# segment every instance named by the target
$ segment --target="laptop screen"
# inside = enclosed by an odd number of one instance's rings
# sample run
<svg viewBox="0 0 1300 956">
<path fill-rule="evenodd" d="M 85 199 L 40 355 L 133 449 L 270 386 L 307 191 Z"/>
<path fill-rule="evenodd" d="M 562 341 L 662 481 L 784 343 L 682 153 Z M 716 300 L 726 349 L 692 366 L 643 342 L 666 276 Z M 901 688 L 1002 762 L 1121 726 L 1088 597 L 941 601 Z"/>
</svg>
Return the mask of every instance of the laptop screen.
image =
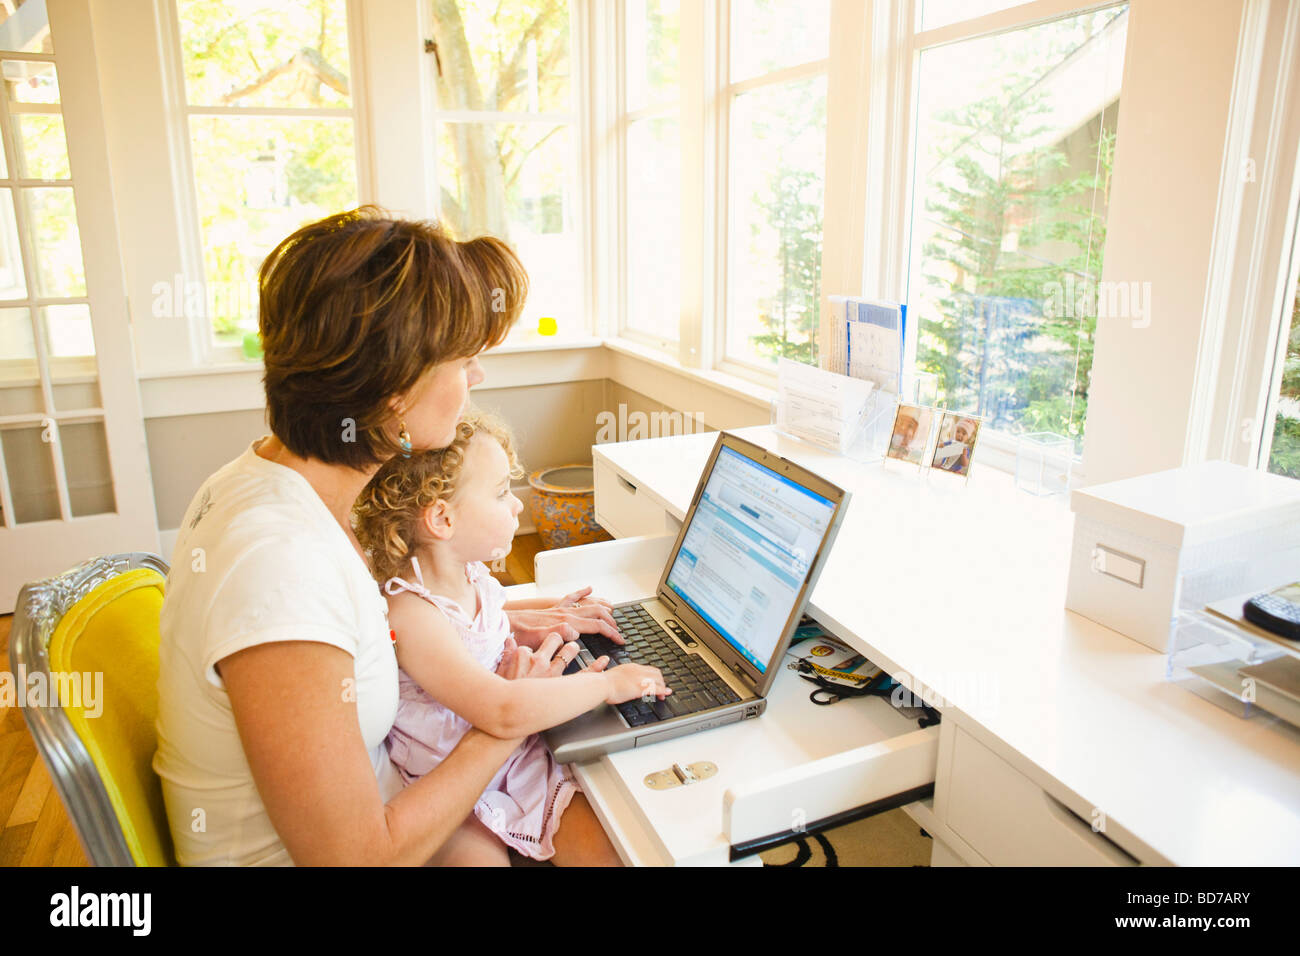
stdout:
<svg viewBox="0 0 1300 956">
<path fill-rule="evenodd" d="M 765 671 L 835 511 L 835 502 L 723 445 L 668 574 L 667 585 L 761 673 Z"/>
</svg>

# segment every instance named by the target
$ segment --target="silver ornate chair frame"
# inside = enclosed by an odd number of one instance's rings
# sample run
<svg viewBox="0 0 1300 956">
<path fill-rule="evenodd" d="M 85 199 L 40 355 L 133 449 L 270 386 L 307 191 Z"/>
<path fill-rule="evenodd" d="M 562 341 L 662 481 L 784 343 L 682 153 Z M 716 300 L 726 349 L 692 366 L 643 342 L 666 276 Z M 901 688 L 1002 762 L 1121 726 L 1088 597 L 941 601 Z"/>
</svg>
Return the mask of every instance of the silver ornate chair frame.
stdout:
<svg viewBox="0 0 1300 956">
<path fill-rule="evenodd" d="M 93 866 L 136 866 L 118 819 L 95 763 L 59 703 L 50 700 L 43 706 L 28 707 L 24 699 L 22 714 Z M 152 568 L 166 577 L 170 568 L 159 556 L 144 551 L 96 557 L 56 576 L 24 585 L 19 594 L 10 636 L 9 663 L 15 681 L 37 672 L 44 673 L 48 688 L 54 686 L 49 669 L 48 644 L 61 618 L 80 600 L 108 579 L 138 568 Z"/>
</svg>

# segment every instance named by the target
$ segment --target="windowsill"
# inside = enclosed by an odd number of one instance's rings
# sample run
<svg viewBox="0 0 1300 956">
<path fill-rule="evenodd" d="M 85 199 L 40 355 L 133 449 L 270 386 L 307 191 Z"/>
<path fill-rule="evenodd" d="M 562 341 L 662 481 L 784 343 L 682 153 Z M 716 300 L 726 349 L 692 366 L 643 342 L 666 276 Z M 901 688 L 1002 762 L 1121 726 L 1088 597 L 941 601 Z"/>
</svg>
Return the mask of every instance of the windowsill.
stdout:
<svg viewBox="0 0 1300 956">
<path fill-rule="evenodd" d="M 630 356 L 665 370 L 709 386 L 756 405 L 770 407 L 776 393 L 775 389 L 723 371 L 686 368 L 662 351 L 624 338 L 607 338 L 603 343 L 606 348 L 614 352 Z"/>
<path fill-rule="evenodd" d="M 600 347 L 605 342 L 598 337 L 590 336 L 565 338 L 533 336 L 510 340 L 490 350 L 491 356 L 553 351 L 569 349 L 587 349 Z M 261 359 L 218 363 L 168 369 L 141 370 L 136 374 L 139 380 L 158 380 L 213 375 L 227 375 L 256 372 L 260 375 L 263 370 Z"/>
<path fill-rule="evenodd" d="M 683 368 L 672 356 L 653 347 L 621 337 L 530 338 L 510 341 L 489 351 L 484 358 L 488 374 L 482 389 L 527 387 L 533 385 L 562 383 L 605 377 L 630 388 L 655 392 L 651 397 L 673 407 L 690 402 L 688 389 L 699 387 L 766 411 L 775 397 L 775 389 L 724 371 Z M 146 419 L 264 409 L 261 362 L 250 361 L 195 368 L 140 373 L 142 402 Z M 991 430 L 981 436 L 976 453 L 977 466 L 1015 475 L 1017 437 Z M 644 388 L 645 382 L 626 381 L 615 364 L 619 356 L 634 360 L 641 368 L 632 377 L 642 376 L 651 369 L 650 388 Z M 1072 471 L 1071 487 L 1083 486 L 1087 480 L 1077 460 Z M 708 398 L 695 403 L 707 409 Z M 676 401 L 664 400 L 667 395 L 676 395 Z"/>
</svg>

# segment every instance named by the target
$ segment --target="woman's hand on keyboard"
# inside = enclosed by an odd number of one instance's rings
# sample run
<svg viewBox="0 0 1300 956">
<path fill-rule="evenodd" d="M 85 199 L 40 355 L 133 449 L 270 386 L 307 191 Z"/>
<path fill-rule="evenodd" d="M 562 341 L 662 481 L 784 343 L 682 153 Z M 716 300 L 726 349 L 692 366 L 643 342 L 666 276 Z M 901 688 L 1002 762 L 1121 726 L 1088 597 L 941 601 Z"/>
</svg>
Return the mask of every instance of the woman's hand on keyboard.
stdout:
<svg viewBox="0 0 1300 956">
<path fill-rule="evenodd" d="M 659 669 L 652 666 L 630 663 L 625 663 L 604 672 L 609 689 L 606 703 L 613 705 L 636 699 L 648 700 L 660 699 L 671 693 Z"/>
<path fill-rule="evenodd" d="M 544 678 L 560 676 L 580 651 L 577 644 L 562 641 L 560 635 L 553 633 L 543 640 L 536 649 L 520 645 L 511 637 L 506 638 L 504 650 L 496 671 L 498 675 L 508 680 L 528 678 Z M 604 656 L 586 668 L 598 672 L 604 670 L 610 661 Z"/>
<path fill-rule="evenodd" d="M 557 633 L 566 641 L 574 640 L 581 634 L 599 634 L 618 644 L 626 643 L 615 625 L 610 609 L 605 605 L 600 603 L 575 606 L 532 609 L 507 610 L 512 632 L 520 645 L 536 647 L 551 633 Z"/>
</svg>

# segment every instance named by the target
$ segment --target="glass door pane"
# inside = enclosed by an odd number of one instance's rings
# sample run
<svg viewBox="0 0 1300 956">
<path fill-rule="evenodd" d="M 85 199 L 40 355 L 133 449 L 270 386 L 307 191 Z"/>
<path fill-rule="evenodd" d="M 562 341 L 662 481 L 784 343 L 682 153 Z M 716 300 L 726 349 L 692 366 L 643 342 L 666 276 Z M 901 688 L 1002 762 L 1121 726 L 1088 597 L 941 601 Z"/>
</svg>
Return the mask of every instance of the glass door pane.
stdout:
<svg viewBox="0 0 1300 956">
<path fill-rule="evenodd" d="M 1300 479 L 1300 282 L 1298 282 L 1293 301 L 1290 325 L 1285 343 L 1286 353 L 1283 361 L 1278 404 L 1273 426 L 1273 433 L 1268 465 L 1268 471 Z"/>
<path fill-rule="evenodd" d="M 0 295 L 0 414 L 6 416 L 0 436 L 8 526 L 110 512 L 116 507 L 78 217 L 55 62 L 49 59 L 0 59 L 0 80 L 4 86 L 0 109 Z M 13 50 L 15 30 L 43 50 L 53 46 L 29 21 L 44 5 L 33 5 L 0 22 L 0 43 Z"/>
</svg>

